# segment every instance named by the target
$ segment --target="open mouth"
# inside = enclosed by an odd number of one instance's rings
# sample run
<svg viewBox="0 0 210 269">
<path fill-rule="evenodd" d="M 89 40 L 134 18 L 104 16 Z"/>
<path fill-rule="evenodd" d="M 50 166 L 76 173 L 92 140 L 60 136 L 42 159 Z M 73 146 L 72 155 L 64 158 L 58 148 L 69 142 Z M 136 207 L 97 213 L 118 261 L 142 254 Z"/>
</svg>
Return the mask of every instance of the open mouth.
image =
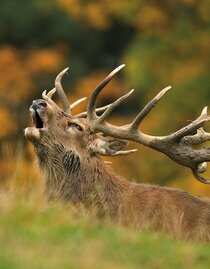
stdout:
<svg viewBox="0 0 210 269">
<path fill-rule="evenodd" d="M 24 134 L 25 132 L 25 137 L 29 139 L 32 143 L 36 141 L 36 142 L 40 140 L 41 139 L 41 135 L 46 131 L 47 131 L 47 127 L 44 120 L 42 115 L 43 113 L 43 109 L 34 107 L 31 106 L 30 109 L 31 118 L 32 118 L 33 127 L 29 127 L 25 128 Z"/>
<path fill-rule="evenodd" d="M 44 123 L 39 114 L 36 109 L 35 111 L 33 108 L 30 109 L 32 120 L 32 122 L 35 128 L 39 129 L 43 129 L 44 127 Z"/>
<path fill-rule="evenodd" d="M 44 125 L 42 120 L 37 111 L 35 111 L 35 116 L 33 118 L 33 123 L 35 127 L 39 129 L 43 128 Z"/>
</svg>

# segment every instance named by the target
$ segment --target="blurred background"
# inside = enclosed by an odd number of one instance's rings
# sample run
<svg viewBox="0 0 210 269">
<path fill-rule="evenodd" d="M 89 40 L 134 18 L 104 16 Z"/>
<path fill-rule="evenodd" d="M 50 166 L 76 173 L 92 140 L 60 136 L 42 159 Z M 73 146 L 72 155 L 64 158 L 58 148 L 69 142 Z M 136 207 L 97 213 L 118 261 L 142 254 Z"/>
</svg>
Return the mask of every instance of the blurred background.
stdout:
<svg viewBox="0 0 210 269">
<path fill-rule="evenodd" d="M 69 75 L 63 79 L 63 84 L 71 103 L 81 97 L 87 96 L 106 75 L 119 64 L 125 63 L 126 67 L 119 73 L 101 95 L 98 105 L 103 105 L 115 99 L 133 88 L 135 92 L 126 102 L 111 115 L 110 122 L 117 124 L 127 124 L 138 112 L 155 94 L 166 86 L 171 85 L 172 89 L 145 120 L 142 126 L 144 132 L 155 135 L 165 135 L 175 131 L 197 117 L 204 106 L 210 104 L 210 0 L 163 0 L 159 1 L 145 0 L 105 0 L 101 1 L 69 0 L 0 0 L 0 7 L 0 143 L 0 186 L 12 184 L 18 187 L 33 186 L 39 182 L 41 177 L 34 162 L 35 158 L 32 146 L 25 139 L 23 133 L 24 128 L 31 125 L 28 109 L 33 99 L 39 99 L 43 90 L 53 88 L 56 75 L 65 67 L 70 66 Z M 130 147 L 139 148 L 138 152 L 129 156 L 119 157 L 111 159 L 114 169 L 129 180 L 178 187 L 196 194 L 210 196 L 210 186 L 197 182 L 189 170 L 174 163 L 162 154 L 138 145 L 131 143 Z M 85 111 L 85 104 L 78 108 Z"/>
</svg>

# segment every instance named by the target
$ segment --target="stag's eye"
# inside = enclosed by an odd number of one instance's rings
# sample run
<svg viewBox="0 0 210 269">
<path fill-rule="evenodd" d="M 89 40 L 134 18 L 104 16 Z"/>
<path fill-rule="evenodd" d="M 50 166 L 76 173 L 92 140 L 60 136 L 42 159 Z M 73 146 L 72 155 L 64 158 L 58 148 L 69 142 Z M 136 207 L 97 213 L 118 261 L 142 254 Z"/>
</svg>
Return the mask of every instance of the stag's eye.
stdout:
<svg viewBox="0 0 210 269">
<path fill-rule="evenodd" d="M 69 122 L 68 121 L 68 126 L 71 127 L 76 127 L 79 131 L 83 131 L 83 128 L 79 125 L 75 123 Z"/>
<path fill-rule="evenodd" d="M 82 127 L 80 125 L 76 124 L 75 123 L 75 127 L 80 131 L 83 131 Z"/>
</svg>

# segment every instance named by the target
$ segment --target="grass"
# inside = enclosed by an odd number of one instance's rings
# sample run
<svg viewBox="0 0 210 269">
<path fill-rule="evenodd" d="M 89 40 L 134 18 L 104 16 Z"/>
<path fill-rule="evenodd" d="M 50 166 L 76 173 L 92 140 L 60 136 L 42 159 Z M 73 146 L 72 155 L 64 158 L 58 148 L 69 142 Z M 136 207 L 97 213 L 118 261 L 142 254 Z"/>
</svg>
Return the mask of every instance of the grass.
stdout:
<svg viewBox="0 0 210 269">
<path fill-rule="evenodd" d="M 210 264 L 210 246 L 199 243 L 185 242 L 170 239 L 154 233 L 142 233 L 133 230 L 102 223 L 82 212 L 78 216 L 73 209 L 66 205 L 56 204 L 47 204 L 36 196 L 29 199 L 17 198 L 9 198 L 5 194 L 0 196 L 0 269 L 28 269 L 49 269 L 64 268 L 87 269 L 91 268 L 110 269 L 127 269 L 142 268 L 146 269 L 183 268 L 195 269 L 209 268 Z"/>
</svg>

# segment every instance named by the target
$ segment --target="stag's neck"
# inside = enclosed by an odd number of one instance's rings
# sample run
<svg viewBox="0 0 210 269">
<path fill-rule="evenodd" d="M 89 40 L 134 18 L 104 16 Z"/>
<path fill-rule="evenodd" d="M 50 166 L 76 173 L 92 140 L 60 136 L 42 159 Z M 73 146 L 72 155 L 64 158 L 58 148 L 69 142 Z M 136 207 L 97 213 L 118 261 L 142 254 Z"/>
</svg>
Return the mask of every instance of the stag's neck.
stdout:
<svg viewBox="0 0 210 269">
<path fill-rule="evenodd" d="M 61 196 L 68 200 L 75 202 L 81 202 L 84 204 L 89 206 L 108 203 L 109 205 L 114 203 L 114 201 L 118 200 L 118 197 L 121 197 L 121 203 L 123 198 L 123 196 L 129 188 L 129 183 L 118 175 L 114 173 L 115 172 L 98 157 L 96 156 L 89 158 L 90 157 L 85 158 L 80 161 L 79 169 L 75 170 L 66 177 L 61 188 L 60 192 Z"/>
<path fill-rule="evenodd" d="M 40 166 L 46 175 L 46 181 L 45 185 L 47 194 L 50 199 L 53 198 L 66 200 L 75 203 L 81 203 L 87 206 L 98 206 L 101 215 L 104 211 L 109 211 L 109 206 L 110 208 L 111 214 L 116 214 L 119 204 L 123 204 L 123 202 L 126 198 L 130 187 L 130 183 L 115 173 L 110 166 L 106 164 L 97 156 L 85 157 L 78 154 L 73 150 L 69 151 L 65 151 L 62 147 L 57 146 L 57 154 L 51 153 L 56 151 L 49 150 L 46 154 L 46 147 L 45 149 L 45 153 L 37 154 Z"/>
<path fill-rule="evenodd" d="M 45 181 L 45 191 L 49 199 L 51 199 L 56 196 L 62 181 L 64 173 L 63 174 L 62 154 L 63 156 L 64 147 L 61 145 L 53 145 L 53 147 L 50 145 L 46 145 L 46 142 L 44 145 L 40 144 L 35 144 L 35 150 L 37 157 L 38 164 L 40 168 L 44 175 Z"/>
</svg>

